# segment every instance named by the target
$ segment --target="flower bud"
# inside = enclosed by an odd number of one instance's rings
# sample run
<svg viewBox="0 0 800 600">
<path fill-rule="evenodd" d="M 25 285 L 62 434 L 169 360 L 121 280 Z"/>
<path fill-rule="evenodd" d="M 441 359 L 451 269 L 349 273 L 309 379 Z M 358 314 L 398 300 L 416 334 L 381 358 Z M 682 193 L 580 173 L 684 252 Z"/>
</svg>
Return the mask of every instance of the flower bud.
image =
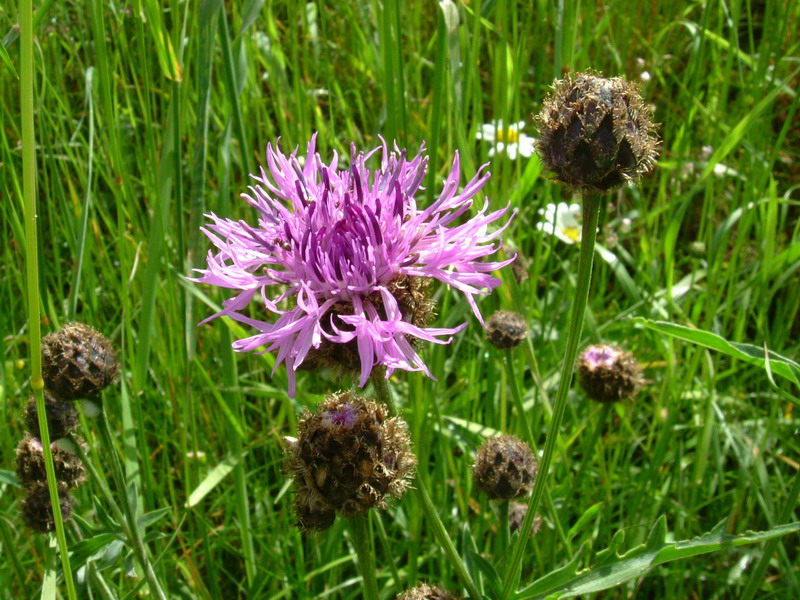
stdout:
<svg viewBox="0 0 800 600">
<path fill-rule="evenodd" d="M 78 411 L 73 403 L 60 401 L 45 390 L 44 394 L 46 414 L 50 439 L 54 440 L 62 438 L 74 431 L 78 423 Z M 41 438 L 35 398 L 31 397 L 26 407 L 24 415 L 28 429 L 34 437 Z"/>
<path fill-rule="evenodd" d="M 531 492 L 538 469 L 538 461 L 527 444 L 513 435 L 502 435 L 487 440 L 477 451 L 472 473 L 476 487 L 493 499 L 505 500 L 522 497 Z"/>
<path fill-rule="evenodd" d="M 42 341 L 42 360 L 43 376 L 46 388 L 59 399 L 69 401 L 96 396 L 116 378 L 119 366 L 116 359 L 116 354 L 110 341 L 100 333 L 86 324 L 75 322 L 65 325 L 60 331 L 46 335 Z"/>
<path fill-rule="evenodd" d="M 47 484 L 39 483 L 29 489 L 27 495 L 23 500 L 21 504 L 22 515 L 25 522 L 33 531 L 40 533 L 46 533 L 55 530 L 55 523 L 49 491 Z M 71 518 L 74 499 L 69 494 L 65 485 L 59 484 L 58 491 L 62 516 L 65 522 Z"/>
<path fill-rule="evenodd" d="M 335 511 L 350 517 L 374 507 L 385 507 L 387 497 L 399 498 L 409 486 L 416 460 L 411 450 L 406 424 L 398 417 L 390 418 L 384 406 L 348 392 L 331 396 L 321 404 L 317 412 L 305 414 L 298 423 L 298 439 L 286 443 L 288 455 L 287 468 L 295 481 L 299 506 L 295 505 L 300 525 L 307 528 L 321 518 L 324 523 L 329 517 L 320 518 L 319 513 Z"/>
<path fill-rule="evenodd" d="M 27 487 L 32 487 L 39 483 L 46 482 L 46 474 L 43 448 L 40 440 L 27 434 L 20 442 L 16 449 L 17 473 L 22 484 Z M 73 488 L 85 481 L 85 468 L 76 455 L 61 448 L 55 442 L 51 447 L 56 479 L 67 488 Z"/>
<path fill-rule="evenodd" d="M 487 337 L 492 344 L 499 349 L 510 349 L 520 344 L 527 337 L 527 321 L 523 316 L 515 312 L 509 311 L 496 311 L 486 322 L 485 329 Z"/>
<path fill-rule="evenodd" d="M 422 582 L 416 587 L 396 595 L 395 600 L 459 600 L 459 597 L 451 593 L 436 586 L 430 586 Z"/>
<path fill-rule="evenodd" d="M 636 395 L 644 382 L 641 367 L 633 356 L 629 353 L 616 346 L 608 344 L 596 344 L 588 347 L 580 354 L 577 367 L 580 383 L 589 398 L 602 403 L 609 403 L 625 399 L 631 399 Z"/>
<path fill-rule="evenodd" d="M 658 154 L 658 141 L 655 135 L 651 109 L 645 104 L 637 87 L 620 77 L 604 78 L 588 72 L 568 76 L 555 82 L 553 92 L 543 103 L 542 110 L 536 119 L 540 137 L 537 150 L 546 168 L 554 172 L 558 180 L 577 190 L 603 193 L 611 190 L 628 181 L 635 181 L 652 169 Z"/>
</svg>

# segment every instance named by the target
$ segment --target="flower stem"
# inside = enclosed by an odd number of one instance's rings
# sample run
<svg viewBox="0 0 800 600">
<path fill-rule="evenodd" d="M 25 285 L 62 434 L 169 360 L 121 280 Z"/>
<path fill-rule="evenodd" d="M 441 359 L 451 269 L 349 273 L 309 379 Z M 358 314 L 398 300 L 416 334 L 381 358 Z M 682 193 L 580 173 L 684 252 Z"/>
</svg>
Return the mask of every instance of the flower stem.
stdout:
<svg viewBox="0 0 800 600">
<path fill-rule="evenodd" d="M 358 558 L 358 567 L 362 577 L 362 583 L 365 600 L 378 600 L 379 596 L 378 589 L 377 580 L 375 575 L 376 569 L 375 559 L 369 529 L 369 513 L 363 513 L 348 519 L 348 524 L 352 535 L 352 539 Z"/>
<path fill-rule="evenodd" d="M 54 468 L 43 392 L 44 384 L 42 376 L 39 279 L 37 231 L 36 162 L 35 150 L 33 36 L 33 9 L 31 0 L 21 0 L 19 7 L 20 41 L 20 91 L 24 205 L 25 228 L 26 283 L 28 298 L 28 327 L 30 339 L 31 365 L 31 386 L 34 393 L 44 458 L 46 475 L 67 596 L 71 600 L 76 600 L 77 594 L 72 573 L 57 482 Z"/>
<path fill-rule="evenodd" d="M 388 407 L 390 415 L 397 416 L 398 412 L 391 389 L 385 376 L 385 367 L 375 367 L 371 376 L 373 387 L 378 401 L 384 404 Z"/>
<path fill-rule="evenodd" d="M 543 494 L 550 466 L 554 453 L 560 426 L 565 411 L 568 394 L 571 384 L 590 286 L 597 226 L 602 196 L 598 194 L 586 194 L 583 199 L 583 211 L 584 217 L 578 274 L 569 330 L 559 385 L 538 474 L 529 502 L 528 510 L 521 528 L 521 532 L 530 531 L 541 498 Z M 529 535 L 520 535 L 515 544 L 505 574 L 500 600 L 507 600 L 518 583 L 521 561 Z"/>
<path fill-rule="evenodd" d="M 418 473 L 416 480 L 418 495 L 421 501 L 425 515 L 433 529 L 435 536 L 457 573 L 462 582 L 469 592 L 471 597 L 477 599 L 482 597 L 470 575 L 443 523 L 430 496 L 425 478 Z M 390 387 L 382 369 L 375 369 L 372 375 L 372 381 L 377 399 L 388 407 L 392 416 L 397 414 L 396 407 Z"/>
<path fill-rule="evenodd" d="M 136 517 L 134 508 L 131 504 L 129 496 L 127 483 L 116 448 L 114 444 L 105 408 L 101 402 L 99 418 L 101 435 L 108 452 L 111 456 L 112 472 L 121 499 L 126 524 L 122 523 L 123 529 L 127 531 L 129 541 L 133 547 L 134 555 L 142 568 L 151 593 L 160 600 L 167 600 L 167 596 L 161 587 L 148 556 L 147 549 L 143 541 Z"/>
<path fill-rule="evenodd" d="M 509 547 L 510 534 L 509 523 L 509 514 L 510 500 L 502 500 L 498 505 L 499 517 L 498 544 L 495 553 L 495 561 L 500 564 L 508 551 Z"/>
<path fill-rule="evenodd" d="M 603 405 L 591 436 L 587 437 L 583 445 L 581 462 L 572 485 L 574 490 L 579 491 L 583 477 L 588 469 L 593 454 L 593 450 L 601 434 L 604 425 L 614 404 L 608 403 Z"/>
</svg>

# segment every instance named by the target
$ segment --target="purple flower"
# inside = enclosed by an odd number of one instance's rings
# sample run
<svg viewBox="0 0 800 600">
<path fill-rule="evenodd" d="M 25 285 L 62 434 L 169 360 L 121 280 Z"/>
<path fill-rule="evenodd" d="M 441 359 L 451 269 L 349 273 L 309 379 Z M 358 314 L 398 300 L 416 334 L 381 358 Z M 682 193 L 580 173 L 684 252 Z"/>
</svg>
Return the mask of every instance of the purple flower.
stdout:
<svg viewBox="0 0 800 600">
<path fill-rule="evenodd" d="M 500 247 L 492 243 L 511 221 L 490 234 L 487 227 L 507 214 L 508 207 L 487 214 L 487 202 L 472 219 L 466 217 L 475 197 L 491 175 L 482 168 L 459 192 L 460 163 L 457 152 L 440 196 L 429 208 L 419 209 L 414 196 L 420 188 L 429 159 L 420 153 L 410 160 L 397 147 L 390 153 L 386 142 L 366 154 L 351 147 L 350 169 L 339 169 L 337 153 L 327 165 L 316 152 L 316 134 L 308 144 L 305 162 L 298 160 L 296 149 L 289 157 L 267 145 L 268 174 L 262 167 L 249 193 L 241 196 L 259 212 L 257 225 L 208 215 L 213 223 L 202 229 L 216 247 L 197 281 L 238 291 L 223 303 L 223 309 L 203 322 L 224 315 L 258 329 L 258 334 L 233 342 L 237 351 L 263 350 L 276 353 L 275 367 L 285 362 L 289 375 L 289 394 L 294 395 L 295 373 L 302 363 L 324 355 L 330 362 L 347 363 L 360 372 L 360 386 L 364 387 L 374 366 L 385 365 L 389 377 L 395 368 L 431 374 L 411 343 L 412 338 L 444 344 L 467 323 L 454 328 L 425 328 L 432 307 L 422 291 L 425 282 L 434 278 L 461 291 L 478 319 L 483 322 L 474 297 L 501 285 L 490 273 L 512 262 L 481 262 Z M 248 306 L 257 294 L 266 312 L 278 316 L 273 322 L 250 317 Z M 365 163 L 380 150 L 380 169 L 370 172 Z"/>
</svg>

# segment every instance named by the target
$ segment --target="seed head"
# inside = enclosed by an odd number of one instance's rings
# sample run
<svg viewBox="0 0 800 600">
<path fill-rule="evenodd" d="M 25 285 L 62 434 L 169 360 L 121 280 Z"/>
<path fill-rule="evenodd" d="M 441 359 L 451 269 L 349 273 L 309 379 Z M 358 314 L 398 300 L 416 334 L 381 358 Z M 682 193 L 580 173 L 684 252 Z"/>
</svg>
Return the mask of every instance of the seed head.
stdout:
<svg viewBox="0 0 800 600">
<path fill-rule="evenodd" d="M 24 438 L 20 441 L 16 449 L 17 471 L 20 480 L 24 486 L 31 487 L 46 481 L 46 475 L 43 448 L 40 440 L 27 433 Z M 56 479 L 67 488 L 73 488 L 85 481 L 85 468 L 76 455 L 61 448 L 56 444 L 51 444 L 51 448 L 55 471 Z"/>
<path fill-rule="evenodd" d="M 45 390 L 44 395 L 49 434 L 51 440 L 63 438 L 76 429 L 78 422 L 78 412 L 74 403 L 60 401 Z M 35 399 L 31 397 L 25 409 L 25 418 L 28 428 L 32 435 L 37 438 L 41 437 Z"/>
<path fill-rule="evenodd" d="M 588 72 L 568 76 L 555 82 L 552 94 L 544 101 L 542 109 L 536 119 L 540 137 L 537 149 L 544 164 L 561 182 L 580 191 L 607 192 L 628 181 L 635 181 L 652 169 L 658 154 L 658 141 L 655 135 L 651 109 L 645 104 L 637 87 L 620 77 L 604 78 Z"/>
<path fill-rule="evenodd" d="M 509 311 L 497 311 L 487 320 L 485 328 L 486 334 L 489 340 L 496 348 L 503 349 L 509 349 L 517 346 L 527 337 L 527 321 L 523 316 L 515 312 Z"/>
<path fill-rule="evenodd" d="M 52 394 L 62 400 L 69 401 L 93 397 L 97 395 L 116 378 L 119 366 L 116 359 L 116 354 L 110 341 L 100 333 L 86 324 L 76 322 L 65 325 L 60 331 L 46 335 L 42 341 L 42 366 L 45 385 Z"/>
<path fill-rule="evenodd" d="M 484 492 L 492 499 L 500 499 L 505 500 L 522 497 L 531 492 L 538 469 L 538 461 L 527 444 L 513 435 L 501 435 L 488 440 L 478 449 L 472 471 L 474 481 L 478 489 Z"/>
<path fill-rule="evenodd" d="M 55 530 L 55 522 L 48 488 L 47 484 L 40 483 L 28 489 L 27 495 L 21 503 L 22 515 L 25 522 L 31 529 L 38 533 L 46 533 Z M 59 496 L 62 516 L 65 522 L 71 518 L 74 500 L 69 494 L 64 484 L 59 484 L 58 492 Z"/>
<path fill-rule="evenodd" d="M 578 371 L 580 383 L 587 395 L 593 400 L 604 403 L 608 403 L 626 399 L 632 399 L 644 383 L 641 367 L 631 354 L 614 345 L 606 344 L 588 346 L 580 355 L 578 361 Z"/>
<path fill-rule="evenodd" d="M 394 600 L 459 600 L 459 596 L 451 593 L 436 586 L 430 586 L 424 583 L 420 583 L 417 587 L 405 591 L 396 596 Z"/>
<path fill-rule="evenodd" d="M 389 418 L 385 406 L 347 392 L 332 396 L 322 403 L 316 413 L 305 413 L 298 423 L 298 439 L 287 444 L 288 459 L 287 469 L 295 480 L 297 494 L 295 508 L 301 528 L 315 530 L 317 522 L 326 523 L 332 517 L 320 514 L 337 512 L 350 517 L 374 507 L 385 507 L 387 497 L 399 498 L 409 486 L 416 460 L 411 450 L 406 424 L 398 417 Z"/>
</svg>

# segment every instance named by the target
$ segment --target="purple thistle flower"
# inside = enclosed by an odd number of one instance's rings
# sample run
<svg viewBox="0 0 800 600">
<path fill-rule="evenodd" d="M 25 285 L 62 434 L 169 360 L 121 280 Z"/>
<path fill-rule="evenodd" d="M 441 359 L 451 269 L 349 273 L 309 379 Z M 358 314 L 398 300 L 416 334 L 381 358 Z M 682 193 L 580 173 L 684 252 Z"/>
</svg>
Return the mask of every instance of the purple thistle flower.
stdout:
<svg viewBox="0 0 800 600">
<path fill-rule="evenodd" d="M 294 395 L 296 369 L 323 346 L 348 345 L 356 350 L 362 388 L 375 365 L 384 365 L 388 378 L 395 369 L 430 373 L 408 337 L 446 345 L 467 323 L 454 328 L 427 328 L 423 319 L 409 317 L 409 306 L 428 315 L 430 308 L 420 309 L 418 296 L 406 303 L 397 290 L 418 294 L 425 280 L 436 279 L 461 291 L 478 319 L 483 322 L 474 297 L 500 286 L 501 280 L 489 274 L 513 261 L 481 262 L 500 247 L 493 244 L 511 220 L 491 234 L 487 227 L 507 214 L 508 207 L 487 213 L 488 202 L 470 220 L 463 217 L 490 176 L 483 166 L 459 193 L 460 162 L 457 152 L 440 197 L 428 208 L 419 209 L 415 197 L 426 171 L 428 158 L 420 153 L 410 160 L 396 147 L 391 153 L 385 142 L 365 154 L 351 147 L 350 169 L 339 169 L 337 152 L 327 165 L 316 152 L 316 133 L 308 144 L 305 163 L 299 162 L 296 149 L 289 157 L 267 145 L 268 174 L 262 167 L 244 199 L 259 212 L 258 225 L 207 215 L 214 222 L 203 229 L 218 251 L 209 251 L 206 268 L 193 280 L 239 291 L 223 303 L 223 309 L 202 322 L 224 315 L 258 329 L 258 334 L 233 342 L 234 350 L 276 352 L 275 368 L 285 362 L 289 375 L 289 395 Z M 267 311 L 278 316 L 271 322 L 250 317 L 245 311 L 257 293 Z M 370 171 L 365 162 L 381 150 L 380 170 Z"/>
</svg>

